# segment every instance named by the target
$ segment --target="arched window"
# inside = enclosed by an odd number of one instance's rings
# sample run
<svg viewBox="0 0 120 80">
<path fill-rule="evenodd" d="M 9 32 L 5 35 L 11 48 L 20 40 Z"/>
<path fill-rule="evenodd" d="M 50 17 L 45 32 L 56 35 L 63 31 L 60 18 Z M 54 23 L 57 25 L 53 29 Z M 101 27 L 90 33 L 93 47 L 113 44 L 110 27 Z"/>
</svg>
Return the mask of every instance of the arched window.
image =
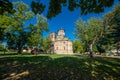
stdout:
<svg viewBox="0 0 120 80">
<path fill-rule="evenodd" d="M 65 47 L 64 45 L 64 49 L 65 51 Z"/>
<path fill-rule="evenodd" d="M 56 50 L 58 50 L 58 47 L 56 47 Z"/>
</svg>

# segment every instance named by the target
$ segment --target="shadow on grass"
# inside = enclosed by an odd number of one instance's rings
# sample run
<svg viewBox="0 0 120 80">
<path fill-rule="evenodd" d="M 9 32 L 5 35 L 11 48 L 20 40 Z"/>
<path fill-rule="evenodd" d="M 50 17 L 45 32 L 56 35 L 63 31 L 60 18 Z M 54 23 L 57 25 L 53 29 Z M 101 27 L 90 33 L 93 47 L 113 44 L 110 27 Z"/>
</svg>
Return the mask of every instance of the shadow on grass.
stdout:
<svg viewBox="0 0 120 80">
<path fill-rule="evenodd" d="M 13 80 L 11 79 L 18 80 L 120 80 L 120 59 L 106 58 L 99 58 L 101 57 L 93 58 L 93 59 L 85 57 L 86 58 L 78 57 L 68 57 L 54 58 L 54 59 L 49 56 L 25 56 L 21 57 L 8 57 L 0 58 L 0 79 L 9 80 Z"/>
<path fill-rule="evenodd" d="M 19 54 L 16 52 L 9 52 L 5 53 L 5 54 L 1 52 L 0 55 L 1 56 L 10 56 L 14 55 L 12 56 L 17 55 L 34 55 L 30 53 L 25 53 Z"/>
<path fill-rule="evenodd" d="M 7 53 L 3 54 L 5 53 L 0 53 L 0 56 L 6 56 L 9 55 L 7 56 L 12 55 L 17 55 L 17 53 L 10 52 L 12 53 Z"/>
</svg>

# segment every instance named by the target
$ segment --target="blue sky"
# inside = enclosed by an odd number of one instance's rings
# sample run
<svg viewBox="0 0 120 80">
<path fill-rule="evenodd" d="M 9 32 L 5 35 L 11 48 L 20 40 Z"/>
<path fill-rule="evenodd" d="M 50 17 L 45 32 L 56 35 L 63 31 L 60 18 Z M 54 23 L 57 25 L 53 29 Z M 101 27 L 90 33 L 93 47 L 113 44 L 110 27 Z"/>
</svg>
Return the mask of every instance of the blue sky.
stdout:
<svg viewBox="0 0 120 80">
<path fill-rule="evenodd" d="M 44 32 L 44 36 L 46 36 L 50 34 L 48 33 L 55 32 L 57 33 L 58 30 L 62 28 L 63 29 L 65 30 L 66 36 L 67 37 L 71 39 L 71 40 L 75 40 L 76 38 L 74 34 L 73 35 L 76 25 L 75 27 L 75 22 L 79 19 L 81 19 L 85 21 L 86 21 L 92 17 L 102 18 L 104 14 L 105 14 L 113 9 L 113 7 L 117 4 L 118 0 L 115 0 L 115 2 L 113 6 L 109 8 L 105 8 L 105 11 L 101 13 L 97 14 L 91 13 L 87 15 L 80 15 L 80 10 L 78 9 L 74 10 L 76 11 L 71 12 L 66 8 L 68 7 L 64 7 L 62 10 L 62 12 L 55 17 L 54 17 L 50 20 L 48 20 L 48 25 L 49 23 L 48 29 L 49 27 L 49 32 Z M 12 1 L 22 1 L 29 5 L 30 5 L 30 4 L 32 0 L 9 0 Z M 49 4 L 49 0 L 42 0 L 43 3 L 48 4 Z M 46 9 L 44 13 L 41 14 L 45 16 L 46 16 L 46 12 L 47 14 Z M 33 20 L 32 20 L 33 22 L 35 21 Z M 26 22 L 29 23 L 29 22 L 30 21 Z M 47 6 L 48 8 L 48 5 Z"/>
</svg>

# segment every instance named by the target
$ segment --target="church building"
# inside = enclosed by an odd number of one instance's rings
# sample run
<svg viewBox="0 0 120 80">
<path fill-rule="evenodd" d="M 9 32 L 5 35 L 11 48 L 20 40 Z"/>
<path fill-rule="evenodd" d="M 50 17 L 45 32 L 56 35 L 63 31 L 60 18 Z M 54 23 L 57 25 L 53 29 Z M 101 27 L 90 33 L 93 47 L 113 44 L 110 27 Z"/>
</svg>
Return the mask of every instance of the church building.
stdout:
<svg viewBox="0 0 120 80">
<path fill-rule="evenodd" d="M 58 30 L 58 34 L 57 34 L 54 32 L 52 32 L 49 36 L 52 42 L 51 41 L 51 46 L 50 53 L 61 54 L 72 54 L 73 52 L 72 41 L 69 39 L 65 37 L 65 31 L 63 29 L 59 29 L 61 30 Z"/>
</svg>

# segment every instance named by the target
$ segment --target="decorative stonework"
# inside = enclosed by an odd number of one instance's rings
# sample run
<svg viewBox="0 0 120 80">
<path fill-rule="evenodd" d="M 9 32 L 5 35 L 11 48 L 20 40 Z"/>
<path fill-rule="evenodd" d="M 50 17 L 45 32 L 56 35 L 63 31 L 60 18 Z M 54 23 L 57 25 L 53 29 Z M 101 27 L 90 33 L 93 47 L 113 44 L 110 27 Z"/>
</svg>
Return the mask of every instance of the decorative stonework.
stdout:
<svg viewBox="0 0 120 80">
<path fill-rule="evenodd" d="M 58 32 L 57 36 L 56 33 L 52 32 L 49 36 L 52 42 L 51 45 L 50 53 L 63 54 L 72 54 L 73 53 L 72 42 L 72 41 L 65 37 L 65 31 L 62 29 L 61 28 Z"/>
</svg>

